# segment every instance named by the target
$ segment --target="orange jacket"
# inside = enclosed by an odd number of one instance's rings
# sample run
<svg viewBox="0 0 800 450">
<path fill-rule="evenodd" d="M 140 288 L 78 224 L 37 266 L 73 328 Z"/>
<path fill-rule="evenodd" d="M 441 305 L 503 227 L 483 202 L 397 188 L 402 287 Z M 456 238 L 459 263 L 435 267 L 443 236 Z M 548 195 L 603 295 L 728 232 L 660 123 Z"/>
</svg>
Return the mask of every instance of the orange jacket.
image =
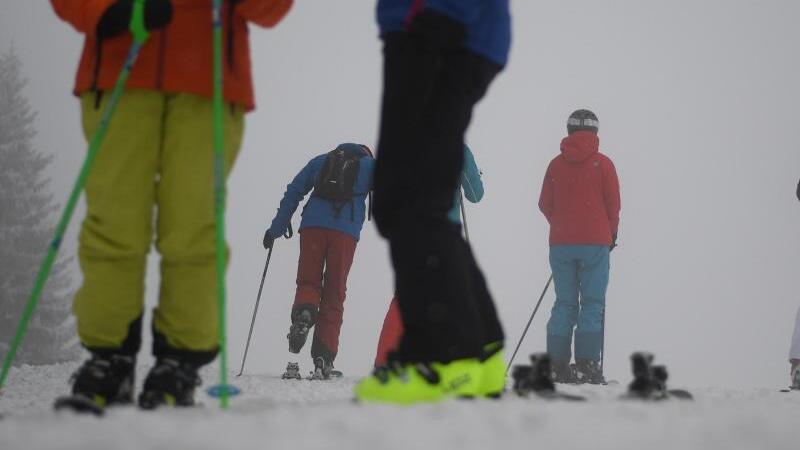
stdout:
<svg viewBox="0 0 800 450">
<path fill-rule="evenodd" d="M 212 25 L 210 0 L 173 0 L 173 17 L 169 25 L 162 30 L 153 32 L 141 51 L 127 83 L 128 88 L 152 89 L 168 92 L 183 92 L 212 97 Z M 224 100 L 241 105 L 248 110 L 254 109 L 254 104 L 248 32 L 248 21 L 264 27 L 273 27 L 285 16 L 292 4 L 292 0 L 243 0 L 238 3 L 225 2 L 223 6 Z M 85 34 L 86 38 L 78 69 L 74 91 L 77 96 L 87 91 L 112 89 L 122 67 L 131 42 L 130 34 L 99 41 L 96 36 L 97 22 L 114 0 L 51 0 L 55 12 L 79 31 Z"/>
</svg>

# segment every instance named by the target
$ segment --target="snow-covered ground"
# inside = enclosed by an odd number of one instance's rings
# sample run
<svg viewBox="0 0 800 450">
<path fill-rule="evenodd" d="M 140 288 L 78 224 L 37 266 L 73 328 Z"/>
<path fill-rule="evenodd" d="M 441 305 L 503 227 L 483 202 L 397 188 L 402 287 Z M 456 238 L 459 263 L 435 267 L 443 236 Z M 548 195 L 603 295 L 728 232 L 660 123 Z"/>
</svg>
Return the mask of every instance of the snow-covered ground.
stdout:
<svg viewBox="0 0 800 450">
<path fill-rule="evenodd" d="M 355 377 L 330 382 L 282 381 L 275 375 L 251 374 L 234 380 L 244 393 L 233 401 L 231 411 L 220 411 L 214 400 L 202 394 L 202 408 L 143 412 L 131 407 L 111 409 L 104 418 L 52 412 L 52 399 L 67 391 L 67 381 L 76 363 L 15 369 L 0 400 L 0 449 L 196 449 L 396 449 L 548 449 L 614 449 L 800 449 L 800 393 L 780 393 L 775 389 L 738 390 L 707 388 L 693 390 L 697 398 L 694 402 L 674 401 L 647 403 L 618 400 L 626 386 L 582 386 L 563 390 L 586 395 L 591 399 L 586 403 L 554 402 L 508 395 L 502 401 L 454 400 L 439 404 L 408 407 L 357 405 L 350 400 Z M 212 367 L 203 373 L 207 385 L 216 382 Z"/>
</svg>

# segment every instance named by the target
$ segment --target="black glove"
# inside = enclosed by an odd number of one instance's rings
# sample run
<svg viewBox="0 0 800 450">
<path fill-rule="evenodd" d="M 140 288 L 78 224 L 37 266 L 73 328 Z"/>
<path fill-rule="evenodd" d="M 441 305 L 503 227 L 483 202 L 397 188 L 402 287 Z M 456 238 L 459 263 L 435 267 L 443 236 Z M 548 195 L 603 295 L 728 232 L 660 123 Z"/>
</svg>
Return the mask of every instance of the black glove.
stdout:
<svg viewBox="0 0 800 450">
<path fill-rule="evenodd" d="M 617 246 L 617 233 L 614 233 L 612 236 L 612 242 L 610 246 L 609 247 L 609 252 L 613 251 Z"/>
<path fill-rule="evenodd" d="M 131 18 L 133 7 L 133 0 L 118 0 L 110 6 L 109 6 L 99 20 L 96 31 L 97 36 L 102 39 L 116 37 L 128 30 Z M 146 0 L 144 10 L 144 21 L 145 27 L 150 31 L 163 28 L 172 20 L 173 8 L 170 0 Z"/>
<path fill-rule="evenodd" d="M 265 233 L 263 240 L 263 245 L 265 249 L 271 249 L 274 243 L 275 237 L 272 236 L 269 230 L 268 229 Z"/>
</svg>

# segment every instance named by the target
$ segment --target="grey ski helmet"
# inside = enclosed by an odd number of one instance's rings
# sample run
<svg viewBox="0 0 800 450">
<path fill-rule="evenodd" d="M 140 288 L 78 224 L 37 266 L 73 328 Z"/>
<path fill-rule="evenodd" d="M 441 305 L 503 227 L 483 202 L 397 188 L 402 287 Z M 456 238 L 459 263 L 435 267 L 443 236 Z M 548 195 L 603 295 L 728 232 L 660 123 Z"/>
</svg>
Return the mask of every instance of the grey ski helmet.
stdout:
<svg viewBox="0 0 800 450">
<path fill-rule="evenodd" d="M 567 122 L 567 130 L 570 135 L 576 131 L 585 130 L 598 133 L 599 123 L 597 116 L 592 111 L 585 109 L 581 109 L 573 112 L 570 116 Z"/>
</svg>

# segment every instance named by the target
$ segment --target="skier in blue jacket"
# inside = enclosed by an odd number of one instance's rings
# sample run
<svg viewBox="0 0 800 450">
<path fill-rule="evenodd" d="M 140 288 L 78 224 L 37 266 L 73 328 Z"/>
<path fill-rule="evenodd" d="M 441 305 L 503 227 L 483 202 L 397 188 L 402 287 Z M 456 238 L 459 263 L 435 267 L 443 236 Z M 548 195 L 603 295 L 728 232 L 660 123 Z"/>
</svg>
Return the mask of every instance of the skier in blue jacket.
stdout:
<svg viewBox="0 0 800 450">
<path fill-rule="evenodd" d="M 371 191 L 374 160 L 368 147 L 360 144 L 344 143 L 331 152 L 316 156 L 302 169 L 288 186 L 275 216 L 264 237 L 264 248 L 271 248 L 275 239 L 289 230 L 291 218 L 303 198 L 311 191 L 311 196 L 303 209 L 300 229 L 300 250 L 295 298 L 291 313 L 291 325 L 288 336 L 290 353 L 298 354 L 305 343 L 310 328 L 315 327 L 311 353 L 315 368 L 313 378 L 326 379 L 330 377 L 338 350 L 340 330 L 342 323 L 347 280 L 361 230 L 368 213 L 366 203 Z M 300 378 L 299 363 L 289 362 L 283 378 Z"/>
</svg>

